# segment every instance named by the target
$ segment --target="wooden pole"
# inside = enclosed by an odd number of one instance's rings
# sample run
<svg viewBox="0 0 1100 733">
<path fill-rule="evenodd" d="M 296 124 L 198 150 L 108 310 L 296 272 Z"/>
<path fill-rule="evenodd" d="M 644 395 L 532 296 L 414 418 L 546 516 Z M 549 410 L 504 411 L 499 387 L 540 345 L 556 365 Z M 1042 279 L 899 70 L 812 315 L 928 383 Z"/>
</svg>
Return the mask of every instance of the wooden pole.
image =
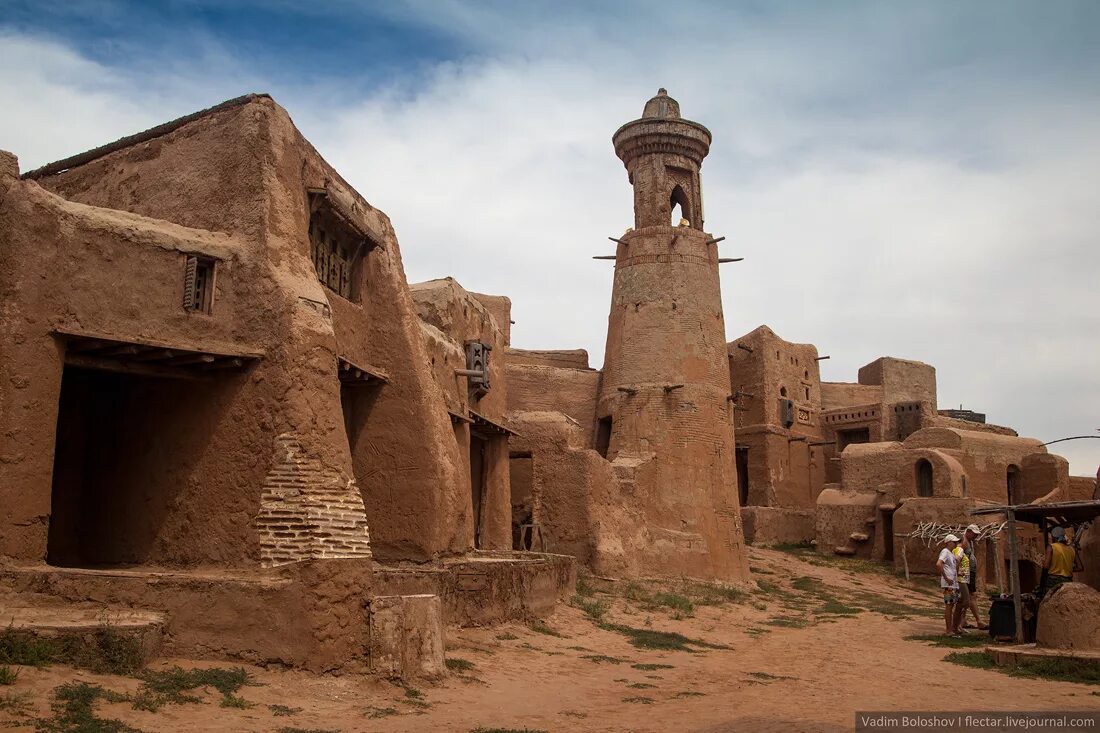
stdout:
<svg viewBox="0 0 1100 733">
<path fill-rule="evenodd" d="M 907 550 L 909 538 L 905 536 L 902 546 L 902 554 L 906 581 L 910 581 L 910 574 L 908 561 L 907 556 Z"/>
<path fill-rule="evenodd" d="M 992 561 L 995 564 L 996 578 L 999 594 L 1004 595 L 1006 591 L 1004 580 L 1004 559 L 1002 546 L 998 536 L 988 538 Z"/>
<path fill-rule="evenodd" d="M 1009 579 L 1013 600 L 1015 623 L 1015 634 L 1017 643 L 1024 643 L 1024 635 L 1020 586 L 1018 548 L 1015 520 L 1015 514 L 1013 508 L 1009 507 L 1006 512 L 1008 523 L 1009 553 Z"/>
</svg>

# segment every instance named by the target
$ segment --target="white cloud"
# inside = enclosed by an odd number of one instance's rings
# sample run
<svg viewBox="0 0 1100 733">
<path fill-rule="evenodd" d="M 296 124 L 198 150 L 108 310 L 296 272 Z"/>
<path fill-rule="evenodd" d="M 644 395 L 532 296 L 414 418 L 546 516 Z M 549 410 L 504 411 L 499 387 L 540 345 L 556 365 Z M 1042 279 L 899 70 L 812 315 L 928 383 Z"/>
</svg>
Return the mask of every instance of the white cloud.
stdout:
<svg viewBox="0 0 1100 733">
<path fill-rule="evenodd" d="M 787 339 L 813 342 L 833 358 L 823 364 L 825 379 L 851 380 L 859 365 L 886 354 L 927 361 L 938 368 L 941 403 L 986 411 L 990 419 L 1047 440 L 1100 428 L 1100 318 L 1094 281 L 1100 266 L 1094 172 L 1100 164 L 1100 127 L 1091 66 L 1076 76 L 1041 67 L 997 69 L 1006 52 L 1000 41 L 968 36 L 918 8 L 899 20 L 882 11 L 815 17 L 789 13 L 759 18 L 717 10 L 704 20 L 685 10 L 664 18 L 640 5 L 637 18 L 603 17 L 578 34 L 573 9 L 560 18 L 524 17 L 452 2 L 432 8 L 434 23 L 486 48 L 482 56 L 440 65 L 430 74 L 391 79 L 369 96 L 335 101 L 333 82 L 320 89 L 259 83 L 279 76 L 249 70 L 216 46 L 203 55 L 231 71 L 220 84 L 225 98 L 250 89 L 269 88 L 328 159 L 369 199 L 392 216 L 412 281 L 452 274 L 469 288 L 513 298 L 514 343 L 521 347 L 588 348 L 597 366 L 602 357 L 612 265 L 589 258 L 613 251 L 606 239 L 632 224 L 631 191 L 609 138 L 661 84 L 680 100 L 684 114 L 709 126 L 716 139 L 703 171 L 708 229 L 729 237 L 722 250 L 748 259 L 723 270 L 723 295 L 730 338 L 766 322 Z M 0 119 L 0 144 L 38 165 L 211 103 L 205 73 L 123 74 L 87 61 L 60 44 L 10 35 L 0 37 L 0 95 L 17 114 Z M 1091 475 L 1100 457 L 1100 440 L 1059 445 L 1077 474 Z"/>
</svg>

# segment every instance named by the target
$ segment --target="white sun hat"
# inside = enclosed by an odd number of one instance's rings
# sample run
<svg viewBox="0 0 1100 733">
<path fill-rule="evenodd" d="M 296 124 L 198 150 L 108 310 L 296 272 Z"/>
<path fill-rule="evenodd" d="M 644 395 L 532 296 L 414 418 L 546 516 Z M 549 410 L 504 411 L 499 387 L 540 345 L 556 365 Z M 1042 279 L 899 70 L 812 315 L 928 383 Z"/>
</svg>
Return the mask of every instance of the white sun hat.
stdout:
<svg viewBox="0 0 1100 733">
<path fill-rule="evenodd" d="M 960 542 L 960 538 L 953 534 L 949 534 L 944 538 L 944 542 Z"/>
</svg>

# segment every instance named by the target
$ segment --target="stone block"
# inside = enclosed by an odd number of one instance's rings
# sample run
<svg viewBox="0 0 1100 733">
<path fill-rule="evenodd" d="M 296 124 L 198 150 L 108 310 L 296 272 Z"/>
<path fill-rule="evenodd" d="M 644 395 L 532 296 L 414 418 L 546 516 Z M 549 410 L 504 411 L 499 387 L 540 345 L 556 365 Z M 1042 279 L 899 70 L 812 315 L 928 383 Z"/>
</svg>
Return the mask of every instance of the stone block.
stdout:
<svg viewBox="0 0 1100 733">
<path fill-rule="evenodd" d="M 443 676 L 445 672 L 443 637 L 442 607 L 438 595 L 375 596 L 369 603 L 369 663 L 372 672 L 393 678 L 433 678 Z"/>
</svg>

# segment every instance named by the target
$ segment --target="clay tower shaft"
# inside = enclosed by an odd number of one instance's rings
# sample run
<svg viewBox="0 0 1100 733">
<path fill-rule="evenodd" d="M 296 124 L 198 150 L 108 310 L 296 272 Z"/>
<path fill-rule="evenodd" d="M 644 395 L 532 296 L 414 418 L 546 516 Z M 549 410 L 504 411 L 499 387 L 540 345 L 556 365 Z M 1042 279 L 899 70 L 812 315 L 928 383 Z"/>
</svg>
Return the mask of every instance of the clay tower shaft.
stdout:
<svg viewBox="0 0 1100 733">
<path fill-rule="evenodd" d="M 642 117 L 621 127 L 613 137 L 616 153 L 623 161 L 634 189 L 635 228 L 622 237 L 617 252 L 603 377 L 598 400 L 599 442 L 624 486 L 634 491 L 644 513 L 652 543 L 645 549 L 644 572 L 732 580 L 748 578 L 736 486 L 734 435 L 728 398 L 731 392 L 719 280 L 717 247 L 703 230 L 700 167 L 709 150 L 711 134 L 703 125 L 680 118 L 679 104 L 662 89 L 645 106 Z"/>
</svg>

